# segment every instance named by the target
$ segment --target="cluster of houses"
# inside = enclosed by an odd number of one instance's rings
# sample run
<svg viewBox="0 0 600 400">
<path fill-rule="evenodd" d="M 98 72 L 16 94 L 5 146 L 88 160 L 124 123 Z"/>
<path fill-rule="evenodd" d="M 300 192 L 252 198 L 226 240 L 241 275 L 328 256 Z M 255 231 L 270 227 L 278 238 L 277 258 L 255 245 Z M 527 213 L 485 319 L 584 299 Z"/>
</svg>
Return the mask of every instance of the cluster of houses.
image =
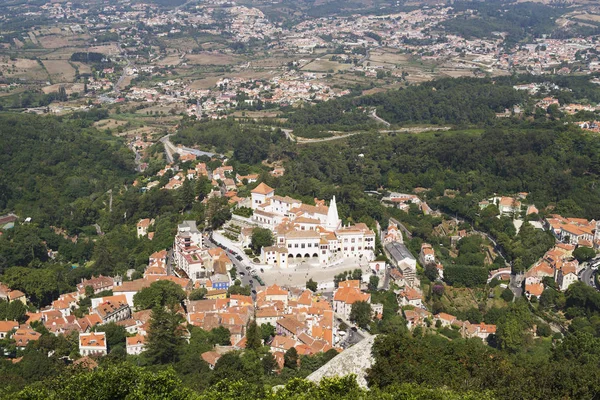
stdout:
<svg viewBox="0 0 600 400">
<path fill-rule="evenodd" d="M 491 335 L 496 333 L 496 325 L 481 323 L 475 324 L 468 321 L 462 321 L 452 315 L 445 313 L 439 313 L 434 315 L 425 309 L 421 308 L 416 308 L 412 309 L 404 309 L 403 313 L 406 320 L 408 328 L 411 330 L 417 327 L 428 327 L 432 325 L 443 328 L 451 328 L 455 329 L 460 333 L 462 337 L 469 338 L 477 337 L 485 341 Z"/>
<path fill-rule="evenodd" d="M 600 246 L 600 228 L 597 221 L 580 218 L 567 218 L 554 214 L 544 220 L 544 227 L 554 235 L 557 241 L 556 245 L 551 249 L 526 272 L 525 279 L 525 294 L 530 300 L 533 296 L 539 298 L 545 289 L 543 281 L 545 277 L 553 278 L 559 290 L 564 291 L 572 284 L 578 281 L 579 274 L 584 267 L 573 256 L 573 251 L 578 247 L 585 247 L 597 250 Z"/>
<path fill-rule="evenodd" d="M 382 198 L 381 202 L 384 206 L 393 207 L 397 208 L 405 212 L 408 212 L 411 204 L 417 205 L 422 212 L 426 215 L 434 214 L 435 213 L 428 205 L 428 204 L 416 195 L 414 194 L 396 193 L 394 192 Z"/>
<path fill-rule="evenodd" d="M 482 210 L 492 205 L 497 206 L 500 216 L 506 216 L 517 219 L 524 211 L 526 215 L 536 214 L 540 211 L 532 204 L 527 205 L 521 201 L 527 198 L 528 193 L 519 193 L 516 197 L 499 196 L 495 196 L 486 200 L 479 202 L 479 208 Z"/>
<path fill-rule="evenodd" d="M 197 161 L 197 156 L 196 151 L 189 149 L 185 149 L 180 145 L 175 148 L 176 153 L 180 155 L 179 162 L 191 162 L 193 167 L 183 171 L 177 164 L 173 163 L 168 164 L 162 169 L 157 172 L 156 179 L 152 180 L 144 185 L 142 190 L 148 190 L 160 186 L 160 179 L 168 173 L 172 174 L 168 181 L 162 187 L 163 190 L 175 190 L 181 188 L 186 180 L 193 182 L 202 177 L 209 179 L 212 189 L 203 201 L 206 202 L 213 197 L 226 197 L 231 205 L 242 207 L 250 207 L 250 199 L 246 197 L 238 197 L 238 190 L 243 186 L 255 183 L 259 180 L 259 174 L 254 174 L 242 175 L 235 173 L 233 167 L 228 165 L 222 165 L 211 170 L 206 163 Z M 269 175 L 276 177 L 282 177 L 285 173 L 285 168 L 281 166 L 274 166 Z M 138 186 L 142 184 L 137 181 L 133 184 Z"/>
<path fill-rule="evenodd" d="M 263 263 L 283 268 L 305 260 L 322 265 L 327 265 L 335 261 L 347 258 L 355 258 L 367 261 L 374 260 L 375 233 L 363 223 L 343 227 L 338 215 L 335 195 L 328 206 L 321 200 L 315 199 L 315 205 L 303 204 L 303 202 L 292 198 L 275 195 L 275 190 L 264 183 L 260 183 L 251 193 L 252 223 L 271 230 L 275 239 L 274 246 L 262 248 L 261 255 Z"/>
</svg>

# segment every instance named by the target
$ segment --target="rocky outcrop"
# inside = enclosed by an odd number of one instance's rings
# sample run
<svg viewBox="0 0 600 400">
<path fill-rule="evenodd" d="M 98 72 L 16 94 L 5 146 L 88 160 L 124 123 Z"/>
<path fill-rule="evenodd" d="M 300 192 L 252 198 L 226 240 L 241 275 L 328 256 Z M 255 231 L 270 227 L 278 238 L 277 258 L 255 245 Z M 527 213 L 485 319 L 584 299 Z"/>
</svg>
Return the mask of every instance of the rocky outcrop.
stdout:
<svg viewBox="0 0 600 400">
<path fill-rule="evenodd" d="M 357 344 L 341 353 L 307 377 L 308 380 L 317 383 L 322 379 L 326 377 L 345 376 L 351 374 L 356 375 L 358 384 L 362 387 L 367 387 L 366 374 L 367 370 L 371 367 L 374 362 L 372 354 L 372 347 L 374 342 L 375 336 L 371 336 L 366 338 Z"/>
</svg>

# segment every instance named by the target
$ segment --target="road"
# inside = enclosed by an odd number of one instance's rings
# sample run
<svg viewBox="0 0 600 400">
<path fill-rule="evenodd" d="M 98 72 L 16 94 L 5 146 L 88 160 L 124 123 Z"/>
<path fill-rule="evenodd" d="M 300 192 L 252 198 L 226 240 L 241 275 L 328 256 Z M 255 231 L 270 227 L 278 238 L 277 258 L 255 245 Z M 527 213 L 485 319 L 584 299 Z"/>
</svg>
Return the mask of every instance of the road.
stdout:
<svg viewBox="0 0 600 400">
<path fill-rule="evenodd" d="M 253 291 L 255 288 L 255 286 L 259 286 L 259 283 L 254 280 L 251 273 L 252 267 L 242 261 L 237 260 L 234 254 L 227 252 L 227 254 L 236 269 L 237 273 L 236 279 L 240 279 L 242 286 L 249 286 Z M 204 239 L 205 246 L 209 248 L 215 248 L 219 246 L 215 242 L 211 241 L 211 238 L 207 235 L 205 235 Z M 252 293 L 252 297 L 255 298 L 255 293 Z"/>
<path fill-rule="evenodd" d="M 580 272 L 579 279 L 586 285 L 594 288 L 597 289 L 594 278 L 595 276 L 595 270 L 591 268 L 591 267 L 588 263 L 581 273 Z"/>
<path fill-rule="evenodd" d="M 159 141 L 163 143 L 165 149 L 165 153 L 167 161 L 169 164 L 173 163 L 174 159 L 173 160 L 173 155 L 176 151 L 176 149 L 170 141 L 169 138 L 170 135 L 167 135 L 163 137 Z"/>
<path fill-rule="evenodd" d="M 165 152 L 168 163 L 172 163 L 174 159 L 173 158 L 173 154 L 181 151 L 192 154 L 196 155 L 197 157 L 206 156 L 211 158 L 217 156 L 221 158 L 226 157 L 222 154 L 208 152 L 186 147 L 184 146 L 179 150 L 170 140 L 171 133 L 167 135 L 163 136 L 160 140 L 163 144 L 165 148 Z"/>
<path fill-rule="evenodd" d="M 388 127 L 392 126 L 391 125 L 391 124 L 380 117 L 376 115 L 376 109 L 374 108 L 370 114 L 369 112 L 369 116 L 373 119 L 382 124 Z"/>
<path fill-rule="evenodd" d="M 124 52 L 120 44 L 117 44 L 119 51 L 124 57 L 127 61 L 127 65 L 123 68 L 123 72 L 114 86 L 114 91 L 118 96 L 120 93 L 120 85 L 125 78 L 126 76 L 126 69 L 130 67 L 131 65 L 131 61 L 128 57 L 126 53 L 125 55 Z"/>
</svg>

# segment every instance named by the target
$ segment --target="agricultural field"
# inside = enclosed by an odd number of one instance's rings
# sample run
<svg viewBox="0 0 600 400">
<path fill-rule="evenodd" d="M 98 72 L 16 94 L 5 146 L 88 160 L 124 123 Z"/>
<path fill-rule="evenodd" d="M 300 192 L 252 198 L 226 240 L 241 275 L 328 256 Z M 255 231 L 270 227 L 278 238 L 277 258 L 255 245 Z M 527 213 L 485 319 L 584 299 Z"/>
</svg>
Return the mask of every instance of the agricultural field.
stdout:
<svg viewBox="0 0 600 400">
<path fill-rule="evenodd" d="M 237 63 L 238 59 L 231 55 L 208 52 L 197 54 L 186 54 L 185 59 L 188 64 L 193 65 L 232 65 Z"/>
<path fill-rule="evenodd" d="M 72 62 L 72 64 L 76 66 L 79 71 L 80 74 L 91 74 L 92 72 L 91 67 L 88 65 L 84 63 L 78 62 Z"/>
<path fill-rule="evenodd" d="M 408 64 L 411 60 L 411 56 L 406 54 L 402 54 L 396 53 L 392 51 L 372 51 L 369 55 L 369 61 L 378 63 L 396 65 Z"/>
<path fill-rule="evenodd" d="M 73 82 L 75 79 L 75 70 L 70 64 L 67 60 L 44 60 L 43 63 L 48 72 L 50 79 L 54 82 Z"/>
<path fill-rule="evenodd" d="M 68 83 L 64 84 L 58 83 L 52 85 L 46 86 L 41 89 L 46 94 L 54 92 L 58 92 L 61 86 L 65 88 L 67 94 L 78 93 L 82 93 L 84 90 L 84 83 Z"/>
<path fill-rule="evenodd" d="M 69 46 L 69 40 L 65 36 L 59 35 L 49 35 L 47 36 L 38 36 L 37 38 L 41 46 L 47 49 L 53 49 L 65 47 Z"/>
<path fill-rule="evenodd" d="M 112 43 L 108 43 L 110 44 L 105 44 L 96 46 L 92 46 L 88 48 L 89 53 L 90 52 L 95 52 L 104 54 L 109 55 L 115 55 L 120 54 L 120 52 L 116 44 Z"/>
<path fill-rule="evenodd" d="M 350 69 L 354 65 L 350 64 L 344 64 L 329 60 L 325 58 L 317 58 L 304 65 L 301 69 L 302 71 L 321 72 L 336 72 Z"/>
<path fill-rule="evenodd" d="M 182 60 L 178 54 L 172 54 L 162 58 L 156 62 L 156 65 L 160 67 L 171 66 L 175 66 L 179 65 L 182 61 Z"/>
<path fill-rule="evenodd" d="M 4 77 L 11 78 L 21 78 L 35 81 L 46 80 L 48 79 L 48 75 L 42 66 L 35 60 L 19 58 L 15 60 L 12 60 L 8 57 L 2 57 L 0 60 L 0 71 Z"/>
<path fill-rule="evenodd" d="M 190 52 L 194 49 L 198 48 L 198 44 L 196 42 L 193 38 L 180 38 L 176 39 L 167 39 L 163 41 L 168 49 L 176 49 L 180 51 L 186 52 Z"/>
</svg>

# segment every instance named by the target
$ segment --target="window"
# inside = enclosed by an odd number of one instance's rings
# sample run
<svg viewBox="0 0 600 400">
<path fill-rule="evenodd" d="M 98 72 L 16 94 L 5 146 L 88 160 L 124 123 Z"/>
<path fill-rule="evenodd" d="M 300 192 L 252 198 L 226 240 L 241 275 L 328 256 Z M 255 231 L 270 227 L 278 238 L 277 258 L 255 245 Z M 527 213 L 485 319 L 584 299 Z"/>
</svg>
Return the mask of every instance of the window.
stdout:
<svg viewBox="0 0 600 400">
<path fill-rule="evenodd" d="M 305 244 L 303 242 L 301 245 L 301 248 L 305 249 L 303 248 L 305 248 Z"/>
</svg>

